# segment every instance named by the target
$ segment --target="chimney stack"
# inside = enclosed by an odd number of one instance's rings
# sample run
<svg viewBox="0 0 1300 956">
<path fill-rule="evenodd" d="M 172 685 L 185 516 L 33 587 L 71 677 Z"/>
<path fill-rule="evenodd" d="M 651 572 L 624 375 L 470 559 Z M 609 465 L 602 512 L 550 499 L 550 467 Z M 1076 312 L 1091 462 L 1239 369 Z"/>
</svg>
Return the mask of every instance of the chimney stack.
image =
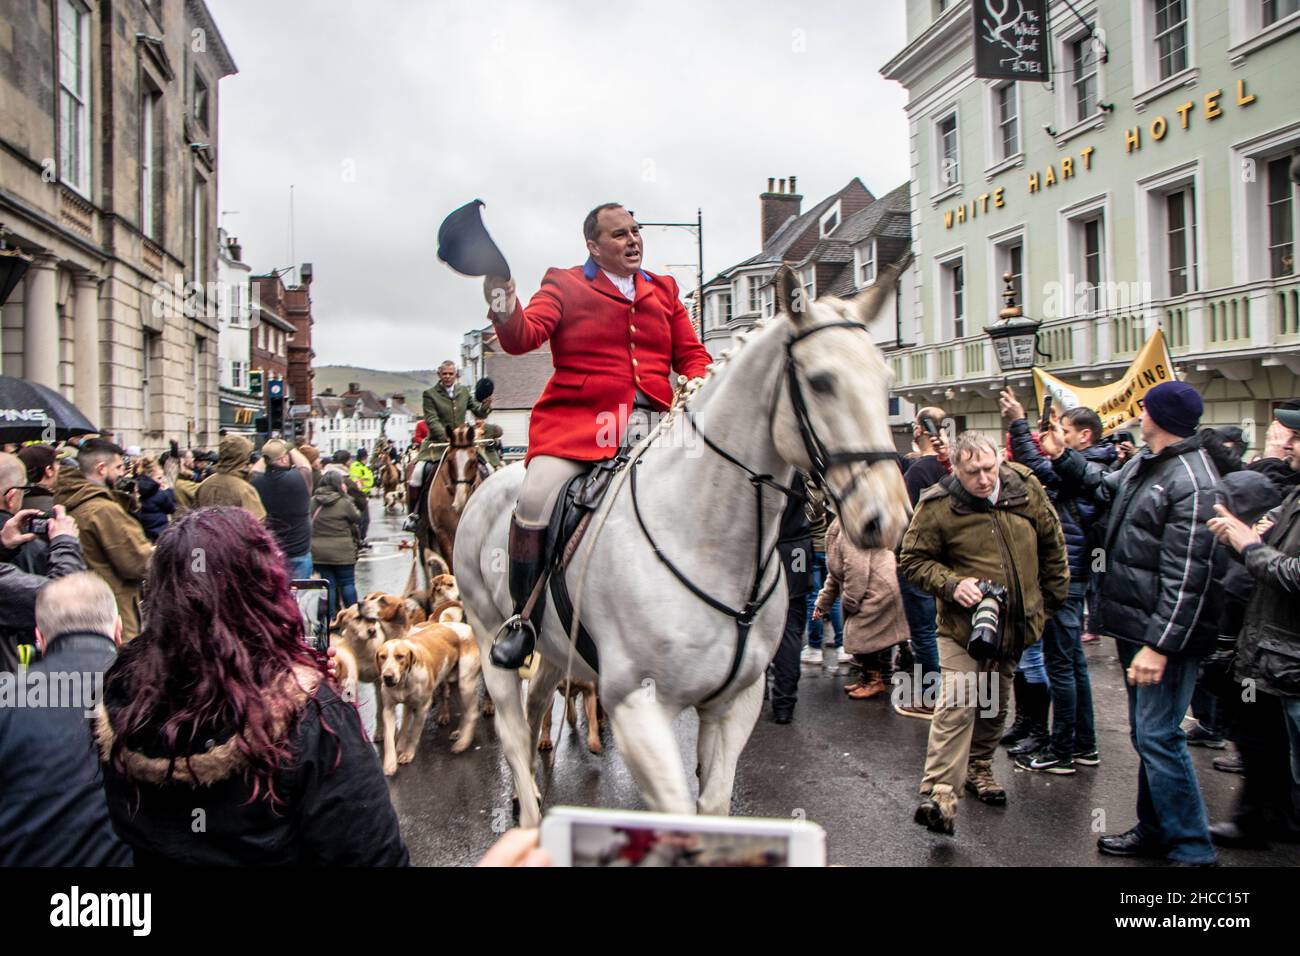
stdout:
<svg viewBox="0 0 1300 956">
<path fill-rule="evenodd" d="M 232 237 L 227 239 L 227 252 L 232 261 L 238 262 L 242 262 L 242 247 L 237 238 Z"/>
<path fill-rule="evenodd" d="M 796 178 L 792 175 L 789 179 L 790 189 L 786 190 L 786 178 L 779 179 L 779 191 L 772 190 L 777 181 L 772 177 L 768 177 L 768 191 L 760 195 L 761 244 L 765 247 L 770 239 L 788 219 L 800 216 L 802 197 L 795 192 Z"/>
<path fill-rule="evenodd" d="M 348 393 L 352 394 L 356 393 L 360 391 L 358 382 L 349 382 L 348 389 Z"/>
</svg>

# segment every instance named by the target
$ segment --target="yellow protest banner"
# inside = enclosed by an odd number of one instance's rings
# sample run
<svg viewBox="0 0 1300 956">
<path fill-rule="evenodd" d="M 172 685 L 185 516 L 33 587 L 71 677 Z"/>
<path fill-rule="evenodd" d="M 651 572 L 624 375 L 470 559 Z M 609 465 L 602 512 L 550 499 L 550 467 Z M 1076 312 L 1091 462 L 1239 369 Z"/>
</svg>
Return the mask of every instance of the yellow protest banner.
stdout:
<svg viewBox="0 0 1300 956">
<path fill-rule="evenodd" d="M 1082 405 L 1094 409 L 1101 419 L 1104 431 L 1109 433 L 1140 417 L 1143 397 L 1150 388 L 1160 383 L 1174 380 L 1174 367 L 1162 331 L 1158 328 L 1145 343 L 1121 378 L 1115 382 L 1097 387 L 1084 387 L 1072 385 L 1060 378 L 1037 368 L 1032 371 L 1039 410 L 1047 393 L 1052 393 L 1054 405 L 1061 411 Z"/>
</svg>

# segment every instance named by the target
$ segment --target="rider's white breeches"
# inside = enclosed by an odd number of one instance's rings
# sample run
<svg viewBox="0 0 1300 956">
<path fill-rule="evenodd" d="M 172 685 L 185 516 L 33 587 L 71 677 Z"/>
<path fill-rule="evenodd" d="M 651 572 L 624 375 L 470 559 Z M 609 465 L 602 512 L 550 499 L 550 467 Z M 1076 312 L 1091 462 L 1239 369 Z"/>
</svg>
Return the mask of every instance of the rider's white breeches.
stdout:
<svg viewBox="0 0 1300 956">
<path fill-rule="evenodd" d="M 536 528 L 545 526 L 548 522 L 556 499 L 567 482 L 590 467 L 592 462 L 570 460 L 551 456 L 538 456 L 529 461 L 516 507 L 515 519 L 523 526 Z"/>
</svg>

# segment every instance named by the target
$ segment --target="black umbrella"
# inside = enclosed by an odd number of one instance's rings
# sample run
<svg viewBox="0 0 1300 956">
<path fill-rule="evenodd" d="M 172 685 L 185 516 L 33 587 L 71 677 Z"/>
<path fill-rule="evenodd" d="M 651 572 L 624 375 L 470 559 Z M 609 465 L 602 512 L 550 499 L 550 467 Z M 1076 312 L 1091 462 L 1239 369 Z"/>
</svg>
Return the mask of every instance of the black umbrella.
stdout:
<svg viewBox="0 0 1300 956">
<path fill-rule="evenodd" d="M 98 432 L 97 428 L 71 403 L 54 390 L 42 385 L 23 379 L 0 375 L 0 442 L 46 441 L 65 440 L 75 435 Z"/>
<path fill-rule="evenodd" d="M 17 250 L 4 248 L 0 241 L 0 306 L 4 303 L 27 271 L 32 260 Z"/>
<path fill-rule="evenodd" d="M 480 209 L 485 203 L 477 199 L 450 213 L 439 227 L 437 257 L 463 276 L 492 276 L 507 279 L 511 277 L 510 269 L 503 255 L 488 233 L 482 221 Z"/>
</svg>

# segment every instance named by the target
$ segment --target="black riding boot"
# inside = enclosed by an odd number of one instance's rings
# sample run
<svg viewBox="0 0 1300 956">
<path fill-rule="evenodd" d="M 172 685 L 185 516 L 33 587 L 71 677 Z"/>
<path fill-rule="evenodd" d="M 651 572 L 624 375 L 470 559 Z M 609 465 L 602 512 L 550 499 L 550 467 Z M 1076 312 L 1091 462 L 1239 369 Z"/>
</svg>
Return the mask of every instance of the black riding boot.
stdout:
<svg viewBox="0 0 1300 956">
<path fill-rule="evenodd" d="M 1027 681 L 1024 685 L 1026 707 L 1028 722 L 1027 731 L 1021 740 L 1010 747 L 1008 753 L 1012 755 L 1035 754 L 1047 748 L 1050 743 L 1049 723 L 1050 699 L 1049 685 L 1045 683 L 1032 683 Z M 1018 716 L 1020 711 L 1021 701 L 1018 696 L 1016 704 Z"/>
<path fill-rule="evenodd" d="M 509 588 L 514 607 L 512 616 L 498 633 L 490 655 L 491 662 L 497 667 L 512 669 L 521 668 L 535 647 L 536 633 L 535 622 L 540 622 L 545 606 L 545 591 L 540 594 L 527 620 L 521 617 L 524 606 L 546 569 L 546 527 L 532 528 L 522 526 L 512 517 L 508 542 L 509 565 Z"/>
<path fill-rule="evenodd" d="M 1023 689 L 1029 684 L 1027 680 L 1021 672 L 1017 671 L 1013 679 L 1015 714 L 1014 721 L 1000 739 L 1001 744 L 1008 747 L 1017 745 L 1029 732 L 1030 721 L 1029 716 L 1031 707 L 1027 698 L 1030 692 Z"/>
</svg>

